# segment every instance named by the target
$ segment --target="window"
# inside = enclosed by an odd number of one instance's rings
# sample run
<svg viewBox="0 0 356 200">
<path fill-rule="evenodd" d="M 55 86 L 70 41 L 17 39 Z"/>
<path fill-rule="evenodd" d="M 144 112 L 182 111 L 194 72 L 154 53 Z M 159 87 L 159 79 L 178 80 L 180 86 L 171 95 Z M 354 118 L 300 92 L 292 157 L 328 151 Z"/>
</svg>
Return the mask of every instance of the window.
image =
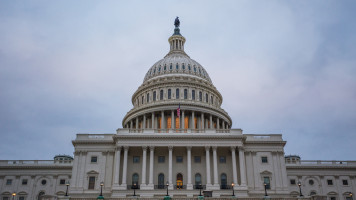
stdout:
<svg viewBox="0 0 356 200">
<path fill-rule="evenodd" d="M 178 163 L 182 163 L 183 161 L 183 157 L 181 156 L 176 156 L 176 162 Z"/>
<path fill-rule="evenodd" d="M 144 102 L 144 96 L 142 96 L 141 103 L 142 105 Z"/>
<path fill-rule="evenodd" d="M 165 187 L 164 178 L 164 174 L 160 173 L 158 176 L 158 189 L 164 189 Z"/>
<path fill-rule="evenodd" d="M 201 163 L 201 157 L 199 156 L 194 156 L 194 162 L 197 163 Z"/>
<path fill-rule="evenodd" d="M 138 156 L 133 156 L 133 163 L 139 163 L 140 161 L 140 157 Z"/>
<path fill-rule="evenodd" d="M 89 177 L 89 180 L 88 189 L 94 189 L 95 187 L 95 178 L 96 177 L 93 176 Z"/>
<path fill-rule="evenodd" d="M 19 200 L 25 200 L 25 197 L 21 197 L 23 196 L 19 197 Z"/>
<path fill-rule="evenodd" d="M 158 163 L 164 163 L 165 161 L 165 156 L 158 156 Z"/>
<path fill-rule="evenodd" d="M 164 65 L 164 71 L 166 71 L 166 65 Z"/>
<path fill-rule="evenodd" d="M 316 192 L 315 191 L 311 191 L 309 196 L 317 195 L 316 194 Z"/>
<path fill-rule="evenodd" d="M 219 162 L 222 163 L 226 163 L 226 156 L 220 156 L 219 158 Z"/>
<path fill-rule="evenodd" d="M 271 188 L 270 183 L 270 178 L 268 177 L 264 177 L 264 184 L 266 184 L 266 189 L 270 189 Z"/>
<path fill-rule="evenodd" d="M 172 64 L 171 62 L 170 67 L 169 69 L 172 70 Z"/>
<path fill-rule="evenodd" d="M 330 200 L 336 200 L 336 197 L 330 197 Z"/>
<path fill-rule="evenodd" d="M 97 156 L 92 156 L 91 159 L 91 163 L 97 163 Z"/>
<path fill-rule="evenodd" d="M 296 185 L 296 183 L 295 179 L 291 179 L 290 182 L 291 185 Z"/>
<path fill-rule="evenodd" d="M 208 95 L 208 94 L 205 95 L 206 103 L 208 103 L 208 98 L 209 100 Z"/>
<path fill-rule="evenodd" d="M 159 67 L 158 70 L 159 73 L 161 71 L 161 67 Z"/>
<path fill-rule="evenodd" d="M 202 184 L 201 180 L 201 176 L 198 172 L 196 175 L 195 173 L 195 188 L 198 189 L 199 189 L 201 184 Z"/>
<path fill-rule="evenodd" d="M 168 89 L 168 99 L 171 99 L 171 89 Z"/>
<path fill-rule="evenodd" d="M 196 72 L 196 67 L 194 65 L 194 72 Z"/>
<path fill-rule="evenodd" d="M 185 70 L 185 66 L 183 62 L 182 67 L 182 69 Z"/>
<path fill-rule="evenodd" d="M 149 100 L 149 93 L 147 93 L 146 101 L 148 104 Z"/>
<path fill-rule="evenodd" d="M 27 185 L 28 181 L 27 179 L 22 179 L 22 185 Z"/>
<path fill-rule="evenodd" d="M 179 89 L 177 87 L 176 92 L 176 99 L 179 99 L 180 95 L 179 93 Z"/>
<path fill-rule="evenodd" d="M 163 90 L 160 90 L 160 100 L 163 100 Z"/>
<path fill-rule="evenodd" d="M 187 89 L 184 89 L 184 99 L 187 99 Z"/>
<path fill-rule="evenodd" d="M 188 70 L 191 71 L 191 68 L 189 64 L 188 66 Z"/>
<path fill-rule="evenodd" d="M 195 100 L 195 90 L 192 90 L 192 100 Z"/>
<path fill-rule="evenodd" d="M 12 179 L 7 179 L 6 181 L 6 185 L 12 185 Z"/>
<path fill-rule="evenodd" d="M 262 164 L 263 163 L 268 163 L 268 158 L 266 157 L 261 157 Z"/>
<path fill-rule="evenodd" d="M 60 179 L 60 185 L 64 185 L 65 183 L 65 179 Z"/>
<path fill-rule="evenodd" d="M 342 180 L 343 185 L 346 185 L 344 186 L 348 185 L 348 180 Z"/>
<path fill-rule="evenodd" d="M 38 200 L 42 200 L 42 196 L 46 195 L 45 194 L 45 192 L 41 191 L 38 195 Z"/>
<path fill-rule="evenodd" d="M 153 94 L 153 101 L 156 101 L 156 91 L 154 91 Z"/>
<path fill-rule="evenodd" d="M 314 181 L 311 179 L 310 178 L 309 183 L 310 185 L 314 185 Z"/>
<path fill-rule="evenodd" d="M 139 177 L 140 176 L 136 173 L 135 172 L 132 176 L 132 185 L 138 185 Z"/>
<path fill-rule="evenodd" d="M 199 92 L 199 101 L 202 101 L 202 92 Z"/>
<path fill-rule="evenodd" d="M 221 174 L 221 178 L 220 176 L 221 180 L 221 189 L 227 189 L 227 177 L 225 173 Z"/>
<path fill-rule="evenodd" d="M 176 65 L 176 70 L 180 69 L 179 68 L 178 62 Z"/>
<path fill-rule="evenodd" d="M 4 197 L 1 199 L 5 200 L 9 200 L 9 197 Z"/>
<path fill-rule="evenodd" d="M 41 183 L 42 185 L 46 185 L 47 181 L 46 180 L 42 180 Z"/>
<path fill-rule="evenodd" d="M 329 185 L 333 185 L 333 180 L 329 179 L 327 181 L 328 186 Z"/>
</svg>

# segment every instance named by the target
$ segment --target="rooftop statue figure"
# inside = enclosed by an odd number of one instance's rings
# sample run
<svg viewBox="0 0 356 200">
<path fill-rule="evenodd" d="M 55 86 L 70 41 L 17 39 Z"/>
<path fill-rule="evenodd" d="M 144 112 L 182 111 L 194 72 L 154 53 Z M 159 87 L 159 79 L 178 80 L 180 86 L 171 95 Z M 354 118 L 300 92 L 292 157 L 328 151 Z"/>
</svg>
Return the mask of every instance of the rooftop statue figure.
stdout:
<svg viewBox="0 0 356 200">
<path fill-rule="evenodd" d="M 177 16 L 174 23 L 175 27 L 177 27 L 177 29 L 180 25 L 179 17 Z"/>
</svg>

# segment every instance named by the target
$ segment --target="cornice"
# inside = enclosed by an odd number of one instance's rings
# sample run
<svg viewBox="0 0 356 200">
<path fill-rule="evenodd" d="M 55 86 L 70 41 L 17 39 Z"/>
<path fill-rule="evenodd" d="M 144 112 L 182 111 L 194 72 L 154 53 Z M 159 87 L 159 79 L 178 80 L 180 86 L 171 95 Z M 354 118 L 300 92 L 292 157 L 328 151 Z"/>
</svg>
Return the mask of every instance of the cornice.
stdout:
<svg viewBox="0 0 356 200">
<path fill-rule="evenodd" d="M 0 169 L 19 169 L 23 170 L 38 169 L 58 169 L 63 170 L 67 169 L 70 170 L 72 169 L 72 165 L 61 166 L 59 165 L 10 165 L 6 166 L 0 166 Z"/>
<path fill-rule="evenodd" d="M 334 169 L 338 170 L 336 169 L 341 169 L 356 170 L 356 166 L 327 166 L 317 165 L 313 166 L 301 165 L 287 165 L 286 163 L 286 167 L 287 171 L 289 169 L 308 169 L 325 170 Z"/>
<path fill-rule="evenodd" d="M 244 137 L 243 135 L 218 135 L 220 134 L 212 135 L 162 135 L 154 134 L 140 135 L 134 134 L 136 135 L 131 135 L 127 134 L 129 135 L 117 135 L 113 136 L 113 138 L 115 142 L 119 139 L 146 139 L 151 140 L 164 139 L 168 139 L 172 140 L 177 139 L 177 140 L 182 139 L 195 139 L 193 140 L 200 139 L 212 139 L 217 140 L 236 139 L 240 139 L 241 141 L 245 138 Z"/>
<path fill-rule="evenodd" d="M 75 146 L 77 144 L 104 144 L 113 145 L 116 144 L 112 141 L 104 140 L 106 141 L 98 140 L 72 140 L 72 144 Z"/>
</svg>

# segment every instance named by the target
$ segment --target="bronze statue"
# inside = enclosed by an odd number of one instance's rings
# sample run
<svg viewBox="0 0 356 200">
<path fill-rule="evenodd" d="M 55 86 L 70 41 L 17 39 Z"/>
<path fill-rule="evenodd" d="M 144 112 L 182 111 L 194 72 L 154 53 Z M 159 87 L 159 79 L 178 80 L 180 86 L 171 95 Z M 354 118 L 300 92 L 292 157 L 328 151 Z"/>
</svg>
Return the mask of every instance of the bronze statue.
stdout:
<svg viewBox="0 0 356 200">
<path fill-rule="evenodd" d="M 175 27 L 179 28 L 178 27 L 180 26 L 180 22 L 178 16 L 177 16 L 174 23 Z"/>
</svg>

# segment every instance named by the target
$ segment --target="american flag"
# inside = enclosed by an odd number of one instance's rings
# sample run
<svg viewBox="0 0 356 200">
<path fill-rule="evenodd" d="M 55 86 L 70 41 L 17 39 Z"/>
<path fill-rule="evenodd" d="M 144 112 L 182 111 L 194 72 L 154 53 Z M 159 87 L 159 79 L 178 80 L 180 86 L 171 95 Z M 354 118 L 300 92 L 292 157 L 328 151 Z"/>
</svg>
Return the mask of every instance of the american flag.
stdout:
<svg viewBox="0 0 356 200">
<path fill-rule="evenodd" d="M 180 117 L 180 103 L 177 109 L 177 117 Z"/>
</svg>

